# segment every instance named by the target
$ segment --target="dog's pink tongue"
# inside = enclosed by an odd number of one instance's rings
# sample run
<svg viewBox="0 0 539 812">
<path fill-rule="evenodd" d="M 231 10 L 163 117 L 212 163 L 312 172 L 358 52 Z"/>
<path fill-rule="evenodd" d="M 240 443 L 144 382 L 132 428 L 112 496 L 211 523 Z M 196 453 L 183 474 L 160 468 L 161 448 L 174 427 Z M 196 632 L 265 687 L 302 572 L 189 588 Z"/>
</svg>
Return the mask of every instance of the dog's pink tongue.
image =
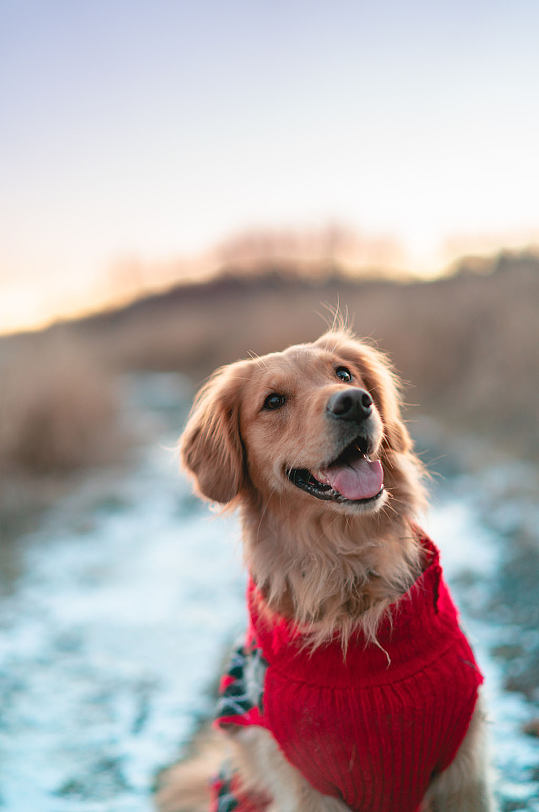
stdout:
<svg viewBox="0 0 539 812">
<path fill-rule="evenodd" d="M 365 459 L 359 459 L 350 465 L 334 468 L 326 469 L 324 473 L 329 484 L 344 497 L 351 500 L 367 499 L 377 495 L 383 486 L 383 468 L 379 461 L 369 461 Z"/>
</svg>

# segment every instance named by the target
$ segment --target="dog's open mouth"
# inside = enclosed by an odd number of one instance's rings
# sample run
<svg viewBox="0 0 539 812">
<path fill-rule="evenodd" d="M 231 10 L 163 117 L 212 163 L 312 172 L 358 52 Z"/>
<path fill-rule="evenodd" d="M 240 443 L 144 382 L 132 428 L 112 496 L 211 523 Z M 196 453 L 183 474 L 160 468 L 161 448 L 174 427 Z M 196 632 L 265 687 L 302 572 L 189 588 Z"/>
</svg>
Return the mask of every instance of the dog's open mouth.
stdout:
<svg viewBox="0 0 539 812">
<path fill-rule="evenodd" d="M 293 484 L 310 494 L 320 499 L 341 502 L 365 503 L 377 500 L 383 494 L 383 469 L 379 460 L 371 460 L 368 455 L 369 443 L 366 437 L 358 437 L 342 451 L 340 455 L 330 464 L 315 471 L 294 468 L 287 471 L 287 476 Z"/>
</svg>

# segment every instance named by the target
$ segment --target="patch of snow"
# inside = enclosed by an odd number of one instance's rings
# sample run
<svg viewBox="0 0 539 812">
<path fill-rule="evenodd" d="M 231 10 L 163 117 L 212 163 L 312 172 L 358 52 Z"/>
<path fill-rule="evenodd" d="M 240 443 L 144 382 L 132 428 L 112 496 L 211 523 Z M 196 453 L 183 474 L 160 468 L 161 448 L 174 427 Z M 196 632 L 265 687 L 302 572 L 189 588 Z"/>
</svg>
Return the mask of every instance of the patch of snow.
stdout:
<svg viewBox="0 0 539 812">
<path fill-rule="evenodd" d="M 525 810 L 539 810 L 539 777 L 533 767 L 539 765 L 539 740 L 523 734 L 522 727 L 530 717 L 530 707 L 520 694 L 508 692 L 504 689 L 502 669 L 490 653 L 501 638 L 501 629 L 485 615 L 490 582 L 501 562 L 501 541 L 494 533 L 483 526 L 480 513 L 472 500 L 463 496 L 462 486 L 458 495 L 441 500 L 434 504 L 426 529 L 440 549 L 445 576 L 461 612 L 463 624 L 485 677 L 483 689 L 490 723 L 490 748 L 497 775 L 497 785 L 500 796 L 513 802 L 526 801 Z M 479 606 L 484 611 L 470 615 L 461 609 L 465 605 Z M 462 579 L 462 574 L 474 574 L 476 580 Z M 522 632 L 515 628 L 515 640 L 522 640 Z"/>
<path fill-rule="evenodd" d="M 149 792 L 155 770 L 169 762 L 192 733 L 198 717 L 210 714 L 213 702 L 206 689 L 217 673 L 227 644 L 244 622 L 244 580 L 239 559 L 236 522 L 229 518 L 216 518 L 187 498 L 191 487 L 177 476 L 170 451 L 153 447 L 141 458 L 138 468 L 119 485 L 121 509 L 93 509 L 92 521 L 85 532 L 73 532 L 62 527 L 61 505 L 38 533 L 21 540 L 25 574 L 13 595 L 3 601 L 3 622 L 0 634 L 0 681 L 6 701 L 0 719 L 1 804 L 13 812 L 103 809 L 152 810 Z"/>
</svg>

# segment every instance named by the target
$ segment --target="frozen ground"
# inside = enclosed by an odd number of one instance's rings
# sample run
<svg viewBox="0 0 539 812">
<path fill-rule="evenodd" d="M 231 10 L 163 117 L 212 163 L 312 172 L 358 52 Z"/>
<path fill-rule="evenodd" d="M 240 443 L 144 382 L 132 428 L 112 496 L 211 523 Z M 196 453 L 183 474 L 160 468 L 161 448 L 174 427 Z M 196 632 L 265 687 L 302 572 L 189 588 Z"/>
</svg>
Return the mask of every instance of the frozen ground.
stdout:
<svg viewBox="0 0 539 812">
<path fill-rule="evenodd" d="M 244 577 L 241 569 L 237 526 L 233 519 L 213 516 L 191 496 L 189 484 L 178 476 L 172 448 L 190 393 L 183 382 L 174 376 L 152 375 L 130 380 L 128 386 L 133 418 L 143 422 L 149 441 L 138 450 L 127 472 L 95 473 L 76 486 L 69 498 L 49 511 L 38 532 L 16 539 L 2 556 L 11 577 L 0 582 L 0 808 L 15 812 L 141 812 L 152 809 L 151 788 L 156 771 L 176 759 L 201 719 L 211 714 L 213 686 L 227 644 L 242 627 Z M 506 499 L 503 512 L 495 495 L 505 474 L 490 472 L 472 489 L 466 477 L 452 476 L 439 491 L 428 527 L 442 551 L 444 565 L 486 675 L 498 785 L 504 810 L 539 810 L 539 740 L 523 734 L 522 725 L 539 715 L 527 654 L 539 649 L 535 625 L 507 611 L 502 576 L 508 561 L 507 544 L 521 525 L 522 508 Z M 515 662 L 518 692 L 504 689 Z M 532 568 L 538 557 L 525 557 Z"/>
</svg>

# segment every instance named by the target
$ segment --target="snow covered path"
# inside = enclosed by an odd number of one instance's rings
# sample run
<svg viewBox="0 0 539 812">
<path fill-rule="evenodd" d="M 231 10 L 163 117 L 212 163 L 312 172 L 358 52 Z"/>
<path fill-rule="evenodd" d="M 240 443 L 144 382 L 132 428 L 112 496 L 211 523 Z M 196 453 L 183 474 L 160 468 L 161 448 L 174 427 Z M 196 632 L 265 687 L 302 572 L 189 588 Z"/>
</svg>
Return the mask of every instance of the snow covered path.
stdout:
<svg viewBox="0 0 539 812">
<path fill-rule="evenodd" d="M 172 448 L 189 393 L 175 376 L 154 375 L 132 380 L 131 393 L 152 423 L 155 438 L 141 449 L 122 478 L 113 472 L 88 477 L 67 499 L 49 512 L 39 531 L 16 540 L 20 575 L 0 597 L 0 808 L 15 812 L 144 812 L 152 809 L 151 788 L 156 771 L 174 760 L 200 720 L 212 712 L 212 689 L 226 647 L 244 624 L 244 585 L 236 520 L 214 516 L 191 496 L 189 484 L 179 476 Z M 478 611 L 463 615 L 487 678 L 487 694 L 493 717 L 493 742 L 506 810 L 539 810 L 539 745 L 519 731 L 529 712 L 521 695 L 504 692 L 499 664 L 489 654 L 499 631 Z M 442 551 L 443 564 L 458 601 L 480 607 L 499 563 L 499 540 L 481 525 L 476 507 L 454 488 L 432 510 L 429 529 Z M 460 576 L 471 570 L 475 573 L 472 585 Z"/>
</svg>

